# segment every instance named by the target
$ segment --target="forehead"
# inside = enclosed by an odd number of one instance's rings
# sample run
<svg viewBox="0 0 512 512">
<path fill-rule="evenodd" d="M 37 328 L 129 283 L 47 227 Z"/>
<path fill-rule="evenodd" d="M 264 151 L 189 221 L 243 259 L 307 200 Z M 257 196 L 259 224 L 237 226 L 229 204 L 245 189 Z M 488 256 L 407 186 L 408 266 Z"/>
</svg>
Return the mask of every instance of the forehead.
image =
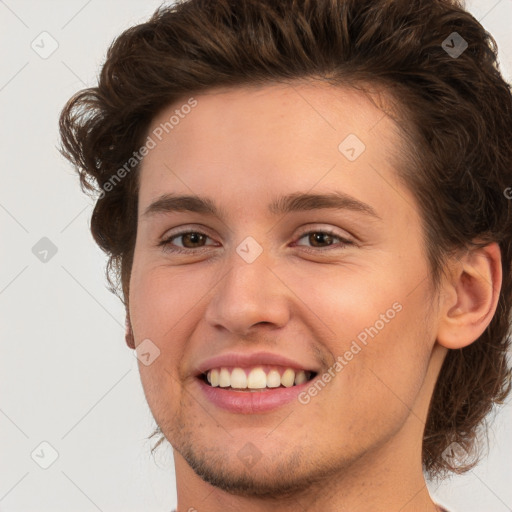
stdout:
<svg viewBox="0 0 512 512">
<path fill-rule="evenodd" d="M 324 83 L 296 83 L 230 88 L 217 88 L 191 97 L 185 97 L 162 110 L 153 120 L 147 135 L 155 140 L 155 146 L 142 160 L 139 196 L 139 215 L 151 201 L 165 192 L 173 192 L 222 196 L 224 191 L 226 200 L 233 201 L 233 191 L 238 191 L 240 207 L 263 197 L 275 197 L 279 191 L 309 190 L 317 184 L 327 190 L 341 184 L 344 191 L 353 195 L 360 194 L 362 187 L 376 195 L 381 194 L 384 182 L 378 173 L 393 174 L 398 160 L 398 149 L 402 142 L 397 124 L 387 115 L 381 92 L 370 96 L 352 88 L 334 86 Z M 392 175 L 387 177 L 396 188 L 400 186 Z"/>
<path fill-rule="evenodd" d="M 336 131 L 338 137 L 351 128 L 363 134 L 373 129 L 384 120 L 384 131 L 389 131 L 394 122 L 387 114 L 391 112 L 390 97 L 382 87 L 366 85 L 364 90 L 346 86 L 335 86 L 325 82 L 308 80 L 285 83 L 255 84 L 236 87 L 218 87 L 193 96 L 194 108 L 188 108 L 192 96 L 184 96 L 158 113 L 152 121 L 150 132 L 159 127 L 165 131 L 161 135 L 167 142 L 172 143 L 172 134 L 179 137 L 190 135 L 189 130 L 194 130 L 194 135 L 201 136 L 208 132 L 209 139 L 221 139 L 227 132 L 232 139 L 235 134 L 230 130 L 235 122 L 240 138 L 258 132 L 258 139 L 262 138 L 266 133 L 268 137 L 278 134 L 282 139 L 298 135 L 299 131 L 309 131 L 320 138 L 329 138 Z M 215 131 L 209 131 L 213 124 Z M 173 116 L 172 126 L 168 125 Z"/>
</svg>

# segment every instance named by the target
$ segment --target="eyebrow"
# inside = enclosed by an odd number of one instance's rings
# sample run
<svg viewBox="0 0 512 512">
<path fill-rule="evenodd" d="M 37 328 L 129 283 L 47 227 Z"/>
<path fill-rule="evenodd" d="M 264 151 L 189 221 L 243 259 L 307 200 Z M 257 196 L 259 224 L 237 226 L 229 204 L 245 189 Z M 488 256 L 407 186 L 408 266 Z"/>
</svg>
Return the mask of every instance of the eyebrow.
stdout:
<svg viewBox="0 0 512 512">
<path fill-rule="evenodd" d="M 349 210 L 360 213 L 382 220 L 373 207 L 345 193 L 338 191 L 334 191 L 329 193 L 315 194 L 297 192 L 275 198 L 268 206 L 268 211 L 275 216 L 295 212 L 322 209 Z M 177 212 L 193 212 L 223 218 L 227 217 L 226 212 L 215 204 L 214 199 L 192 195 L 179 195 L 168 193 L 159 197 L 148 206 L 143 213 L 143 217 L 149 217 L 157 214 Z"/>
</svg>

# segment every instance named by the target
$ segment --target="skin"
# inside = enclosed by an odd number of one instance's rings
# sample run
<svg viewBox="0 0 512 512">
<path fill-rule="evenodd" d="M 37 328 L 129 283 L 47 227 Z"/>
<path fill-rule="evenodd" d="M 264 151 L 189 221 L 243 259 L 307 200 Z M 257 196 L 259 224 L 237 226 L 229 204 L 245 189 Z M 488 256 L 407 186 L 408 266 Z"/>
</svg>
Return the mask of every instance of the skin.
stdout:
<svg viewBox="0 0 512 512">
<path fill-rule="evenodd" d="M 138 362 L 143 388 L 153 415 L 174 450 L 179 511 L 297 511 L 434 512 L 436 508 L 426 488 L 421 465 L 421 441 L 430 398 L 447 350 L 471 344 L 486 328 L 495 312 L 501 281 L 499 248 L 495 243 L 450 262 L 438 297 L 431 288 L 429 269 L 421 241 L 420 217 L 414 196 L 395 178 L 401 142 L 398 126 L 360 91 L 325 83 L 300 83 L 213 90 L 194 96 L 198 105 L 146 155 L 141 166 L 137 238 L 130 284 L 129 315 L 136 346 L 149 337 L 161 353 L 148 367 Z M 374 324 L 396 302 L 403 308 L 307 405 L 295 401 L 268 413 L 242 415 L 219 409 L 200 393 L 193 369 L 198 362 L 229 351 L 252 352 L 262 350 L 282 354 L 326 372 L 363 329 Z M 380 220 L 357 212 L 322 209 L 272 216 L 266 206 L 274 197 L 293 192 L 328 192 L 340 190 L 374 207 Z M 224 218 L 185 211 L 142 216 L 147 206 L 165 192 L 210 196 L 227 212 Z M 188 254 L 167 253 L 157 244 L 177 232 L 179 227 L 208 235 L 204 240 L 175 237 L 174 246 L 190 249 Z M 337 148 L 348 134 L 357 134 L 367 149 L 352 163 Z M 254 238 L 264 251 L 249 264 L 235 250 L 248 235 Z M 250 470 L 236 454 L 250 441 L 262 456 Z M 343 246 L 338 238 L 314 240 L 302 234 L 312 228 L 321 233 L 330 228 L 355 244 Z M 171 116 L 186 100 L 168 107 L 156 116 L 148 133 Z"/>
</svg>

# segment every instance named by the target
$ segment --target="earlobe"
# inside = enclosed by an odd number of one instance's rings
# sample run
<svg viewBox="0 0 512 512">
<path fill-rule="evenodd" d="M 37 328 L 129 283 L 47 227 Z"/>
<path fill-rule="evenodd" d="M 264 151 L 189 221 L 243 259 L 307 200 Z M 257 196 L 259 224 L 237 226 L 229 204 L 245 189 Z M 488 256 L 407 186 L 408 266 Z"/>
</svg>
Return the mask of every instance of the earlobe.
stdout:
<svg viewBox="0 0 512 512">
<path fill-rule="evenodd" d="M 437 341 L 441 345 L 450 349 L 458 349 L 469 345 L 479 338 L 489 325 L 496 310 L 502 283 L 501 251 L 498 244 L 494 242 L 484 247 L 471 250 L 455 262 L 455 270 L 452 274 L 451 282 L 446 284 L 441 305 Z"/>
</svg>

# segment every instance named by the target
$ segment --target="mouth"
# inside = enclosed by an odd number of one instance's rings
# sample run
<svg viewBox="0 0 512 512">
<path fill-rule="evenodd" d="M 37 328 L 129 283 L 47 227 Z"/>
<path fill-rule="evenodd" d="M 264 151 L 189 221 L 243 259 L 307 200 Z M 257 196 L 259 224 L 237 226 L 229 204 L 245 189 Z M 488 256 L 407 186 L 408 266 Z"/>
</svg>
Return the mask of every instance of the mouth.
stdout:
<svg viewBox="0 0 512 512">
<path fill-rule="evenodd" d="M 290 388 L 302 385 L 310 381 L 316 377 L 317 373 L 316 371 L 273 365 L 260 365 L 249 367 L 219 367 L 213 368 L 199 374 L 197 378 L 206 385 L 212 388 L 220 388 L 229 391 L 235 391 L 243 393 L 266 392 L 280 388 Z"/>
<path fill-rule="evenodd" d="M 313 379 L 318 378 L 320 367 L 313 368 L 313 362 L 308 363 L 304 357 L 302 361 L 292 359 L 280 354 L 259 351 L 250 353 L 233 352 L 220 354 L 199 363 L 196 367 L 194 372 L 195 380 L 201 393 L 212 405 L 233 414 L 243 414 L 270 413 L 282 407 L 291 406 L 298 401 L 299 394 L 303 393 Z"/>
</svg>

